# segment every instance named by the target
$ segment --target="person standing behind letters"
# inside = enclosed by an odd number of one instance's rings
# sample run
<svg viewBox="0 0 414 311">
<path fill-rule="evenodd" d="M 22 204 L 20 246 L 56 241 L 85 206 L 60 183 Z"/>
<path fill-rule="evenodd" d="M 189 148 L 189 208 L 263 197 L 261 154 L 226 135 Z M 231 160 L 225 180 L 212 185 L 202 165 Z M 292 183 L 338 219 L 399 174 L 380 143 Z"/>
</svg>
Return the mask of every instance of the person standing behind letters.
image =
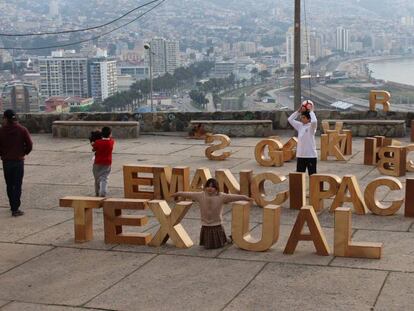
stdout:
<svg viewBox="0 0 414 311">
<path fill-rule="evenodd" d="M 15 112 L 9 109 L 3 113 L 3 125 L 0 129 L 0 156 L 2 160 L 4 176 L 7 188 L 7 194 L 12 214 L 15 217 L 24 215 L 23 211 L 19 210 L 21 203 L 22 185 L 24 173 L 24 157 L 32 151 L 33 144 L 28 130 L 17 122 L 17 118 Z"/>
<path fill-rule="evenodd" d="M 111 171 L 112 157 L 112 153 L 114 145 L 114 141 L 111 136 L 111 128 L 107 127 L 103 127 L 101 131 L 102 135 L 102 139 L 99 139 L 92 143 L 93 149 L 95 152 L 95 157 L 93 167 L 93 173 L 95 181 L 95 196 L 106 197 L 107 195 L 107 190 L 108 178 Z"/>
<path fill-rule="evenodd" d="M 307 100 L 302 103 L 301 107 L 288 118 L 289 123 L 298 131 L 298 138 L 296 154 L 297 160 L 297 172 L 306 172 L 307 168 L 309 176 L 317 173 L 317 155 L 315 139 L 315 135 L 317 128 L 317 119 L 313 110 L 314 106 L 312 101 Z M 295 119 L 300 115 L 300 122 Z"/>
</svg>

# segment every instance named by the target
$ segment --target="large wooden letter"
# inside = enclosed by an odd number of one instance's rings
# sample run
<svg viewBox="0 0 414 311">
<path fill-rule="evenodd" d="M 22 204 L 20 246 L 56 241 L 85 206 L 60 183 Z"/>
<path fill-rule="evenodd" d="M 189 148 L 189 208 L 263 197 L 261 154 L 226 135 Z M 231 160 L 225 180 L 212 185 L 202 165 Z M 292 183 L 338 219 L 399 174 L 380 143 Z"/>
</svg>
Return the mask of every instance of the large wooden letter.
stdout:
<svg viewBox="0 0 414 311">
<path fill-rule="evenodd" d="M 280 218 L 280 206 L 268 205 L 263 208 L 263 213 L 262 236 L 260 240 L 251 237 L 249 227 L 249 213 L 251 204 L 247 202 L 235 202 L 232 206 L 232 234 L 233 242 L 240 248 L 246 250 L 258 252 L 270 249 L 277 241 L 279 236 Z"/>
<path fill-rule="evenodd" d="M 66 207 L 73 208 L 74 212 L 74 220 L 75 242 L 80 243 L 92 240 L 93 238 L 93 208 L 101 208 L 104 198 L 98 197 L 67 196 L 59 200 L 59 205 L 62 207 Z"/>
<path fill-rule="evenodd" d="M 379 177 L 374 180 L 367 186 L 365 190 L 364 195 L 365 202 L 368 208 L 373 214 L 385 216 L 392 215 L 398 211 L 402 205 L 404 200 L 393 201 L 390 206 L 386 206 L 380 203 L 375 197 L 375 193 L 378 187 L 382 186 L 386 186 L 393 190 L 402 190 L 402 185 L 400 181 L 396 178 L 392 177 Z"/>
<path fill-rule="evenodd" d="M 338 176 L 331 174 L 314 174 L 310 176 L 310 192 L 309 199 L 310 203 L 313 207 L 316 212 L 322 211 L 324 207 L 323 200 L 328 199 L 333 197 L 337 194 L 341 180 Z M 328 183 L 329 187 L 327 190 L 324 190 L 324 182 Z"/>
<path fill-rule="evenodd" d="M 335 198 L 331 206 L 330 212 L 332 212 L 341 205 L 345 202 L 351 202 L 353 205 L 356 214 L 362 215 L 366 214 L 367 210 L 362 193 L 359 187 L 356 177 L 353 175 L 345 175 L 342 180 Z M 348 189 L 350 196 L 346 195 Z"/>
<path fill-rule="evenodd" d="M 304 206 L 299 212 L 295 223 L 285 248 L 284 254 L 293 254 L 296 248 L 299 241 L 313 241 L 317 254 L 323 256 L 329 256 L 329 247 L 322 229 L 319 222 L 318 218 L 312 206 Z M 309 229 L 310 234 L 302 234 L 303 229 L 305 222 Z"/>
<path fill-rule="evenodd" d="M 377 161 L 377 154 L 378 150 L 377 143 L 377 139 L 373 137 L 369 137 L 364 139 L 364 165 L 376 165 Z"/>
<path fill-rule="evenodd" d="M 210 135 L 205 137 L 205 143 L 210 144 L 212 144 L 215 140 L 220 142 L 221 143 L 214 145 L 210 145 L 207 149 L 206 147 L 205 153 L 206 157 L 210 160 L 214 160 L 219 161 L 224 160 L 230 156 L 232 152 L 223 152 L 223 153 L 219 155 L 215 155 L 213 154 L 215 151 L 223 149 L 227 147 L 231 144 L 231 141 L 229 137 L 225 135 L 221 134 L 217 134 L 213 135 Z"/>
<path fill-rule="evenodd" d="M 369 100 L 370 106 L 370 111 L 376 111 L 376 105 L 379 104 L 383 105 L 383 111 L 387 113 L 390 109 L 390 103 L 389 101 L 391 97 L 391 95 L 389 92 L 381 90 L 372 90 L 370 93 L 370 102 Z"/>
<path fill-rule="evenodd" d="M 334 255 L 342 257 L 354 257 L 363 258 L 378 259 L 381 257 L 382 247 L 382 243 L 354 242 L 351 241 L 351 233 L 352 229 L 351 220 L 352 215 L 350 209 L 341 207 L 335 210 L 334 218 L 335 223 L 334 234 Z"/>
<path fill-rule="evenodd" d="M 110 244 L 122 244 L 147 245 L 151 239 L 151 234 L 147 233 L 127 233 L 123 232 L 123 226 L 143 226 L 147 224 L 149 218 L 145 215 L 122 215 L 122 209 L 131 210 L 144 210 L 148 208 L 147 201 L 149 200 L 127 199 L 114 199 L 108 199 L 103 202 L 104 214 L 105 243 Z"/>
<path fill-rule="evenodd" d="M 255 148 L 255 158 L 258 163 L 262 166 L 270 167 L 271 166 L 283 166 L 283 147 L 282 143 L 275 139 L 264 139 L 257 144 Z M 265 157 L 265 152 L 266 146 L 268 149 L 268 154 L 269 158 Z"/>
<path fill-rule="evenodd" d="M 411 120 L 411 129 L 410 127 L 411 131 L 411 142 L 414 142 L 414 120 Z"/>
<path fill-rule="evenodd" d="M 193 242 L 183 227 L 180 223 L 192 205 L 192 202 L 178 202 L 173 210 L 171 210 L 166 201 L 160 200 L 155 200 L 147 202 L 160 224 L 160 228 L 152 239 L 149 244 L 151 246 L 160 246 L 166 243 L 170 237 L 174 244 L 177 248 L 188 248 L 192 246 Z"/>
<path fill-rule="evenodd" d="M 404 212 L 405 217 L 414 217 L 414 179 L 412 178 L 407 178 L 406 180 L 406 184 L 405 203 L 405 214 Z"/>
<path fill-rule="evenodd" d="M 290 209 L 295 209 L 299 210 L 304 206 L 306 205 L 306 182 L 305 173 L 290 173 L 289 176 L 289 191 L 290 205 Z"/>
<path fill-rule="evenodd" d="M 271 200 L 265 200 L 266 195 L 264 187 L 265 180 L 269 180 L 274 184 L 282 183 L 286 180 L 286 176 L 280 176 L 274 173 L 268 172 L 266 173 L 262 173 L 257 175 L 252 179 L 251 188 L 252 196 L 258 206 L 263 207 L 267 205 L 280 205 L 287 200 L 289 193 L 287 190 L 279 193 Z"/>
<path fill-rule="evenodd" d="M 253 176 L 253 171 L 251 170 L 243 170 L 239 172 L 240 180 L 240 194 L 247 195 L 245 196 L 251 197 L 251 191 L 250 186 Z"/>
<path fill-rule="evenodd" d="M 191 183 L 190 190 L 192 192 L 194 192 L 201 191 L 203 188 L 208 179 L 212 178 L 212 176 L 210 170 L 207 168 L 198 168 L 195 173 Z"/>
<path fill-rule="evenodd" d="M 398 177 L 405 175 L 406 171 L 406 151 L 405 147 L 395 146 L 387 146 L 381 148 L 378 155 L 379 156 L 378 169 L 381 174 Z"/>
<path fill-rule="evenodd" d="M 283 146 L 283 161 L 286 162 L 295 159 L 296 155 L 297 142 L 297 138 L 295 137 L 291 137 Z"/>
<path fill-rule="evenodd" d="M 406 146 L 406 160 L 407 158 L 406 166 L 406 170 L 410 172 L 414 172 L 414 162 L 411 160 L 409 160 L 409 156 L 408 156 L 410 152 L 414 151 L 414 144 L 411 144 Z"/>
<path fill-rule="evenodd" d="M 229 169 L 219 169 L 215 171 L 215 176 L 217 181 L 219 185 L 219 191 L 222 192 L 226 193 L 239 194 L 240 192 L 240 186 L 234 176 Z"/>
<path fill-rule="evenodd" d="M 345 134 L 340 134 L 336 132 L 328 134 L 321 134 L 321 161 L 326 161 L 328 158 L 328 156 L 335 156 L 337 160 L 344 161 L 346 160 L 344 156 L 345 148 L 347 137 Z"/>
<path fill-rule="evenodd" d="M 153 199 L 156 197 L 153 190 L 154 182 L 154 168 L 161 170 L 165 169 L 169 179 L 170 177 L 170 171 L 169 167 L 162 166 L 148 165 L 123 165 L 124 183 L 124 194 L 125 198 L 144 199 Z M 143 173 L 146 176 L 142 176 Z M 143 189 L 140 187 L 146 187 Z"/>
</svg>

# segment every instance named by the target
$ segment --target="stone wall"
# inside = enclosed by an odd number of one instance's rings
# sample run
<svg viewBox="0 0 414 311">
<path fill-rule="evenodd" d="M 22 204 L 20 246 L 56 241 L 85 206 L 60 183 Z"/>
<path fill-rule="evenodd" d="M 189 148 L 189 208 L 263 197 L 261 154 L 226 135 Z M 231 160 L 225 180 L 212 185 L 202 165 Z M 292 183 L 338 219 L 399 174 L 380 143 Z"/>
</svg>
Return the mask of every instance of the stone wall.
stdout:
<svg viewBox="0 0 414 311">
<path fill-rule="evenodd" d="M 130 113 L 126 112 L 112 113 L 96 113 L 32 114 L 20 114 L 19 119 L 22 124 L 28 128 L 31 133 L 52 133 L 52 121 L 61 120 L 71 120 L 75 121 L 79 120 L 92 121 L 140 121 L 141 132 L 163 132 L 188 131 L 190 128 L 190 120 L 272 120 L 274 130 L 291 128 L 287 120 L 292 111 L 228 111 L 224 112 L 190 112 L 150 113 Z M 401 120 L 405 120 L 409 127 L 414 116 L 414 112 L 390 112 L 386 113 L 382 112 L 363 112 L 359 111 L 351 112 L 342 112 L 326 110 L 318 110 L 316 113 L 319 123 L 325 119 L 365 119 L 376 120 L 380 119 Z"/>
</svg>

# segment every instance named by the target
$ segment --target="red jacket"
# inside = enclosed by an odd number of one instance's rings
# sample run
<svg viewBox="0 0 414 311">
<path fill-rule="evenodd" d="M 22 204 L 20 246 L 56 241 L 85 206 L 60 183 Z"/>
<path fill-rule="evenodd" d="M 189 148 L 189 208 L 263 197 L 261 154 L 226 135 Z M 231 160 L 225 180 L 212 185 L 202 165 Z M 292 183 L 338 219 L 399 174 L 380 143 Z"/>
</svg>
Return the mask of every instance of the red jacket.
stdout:
<svg viewBox="0 0 414 311">
<path fill-rule="evenodd" d="M 103 165 L 111 165 L 112 163 L 112 154 L 113 148 L 115 141 L 111 138 L 107 139 L 103 138 L 103 139 L 96 140 L 93 145 L 93 149 L 95 152 L 95 159 L 94 164 Z"/>
<path fill-rule="evenodd" d="M 29 133 L 27 129 L 16 122 L 8 123 L 0 128 L 0 156 L 3 161 L 8 161 L 24 160 L 24 156 L 28 154 L 32 151 L 33 144 Z"/>
</svg>

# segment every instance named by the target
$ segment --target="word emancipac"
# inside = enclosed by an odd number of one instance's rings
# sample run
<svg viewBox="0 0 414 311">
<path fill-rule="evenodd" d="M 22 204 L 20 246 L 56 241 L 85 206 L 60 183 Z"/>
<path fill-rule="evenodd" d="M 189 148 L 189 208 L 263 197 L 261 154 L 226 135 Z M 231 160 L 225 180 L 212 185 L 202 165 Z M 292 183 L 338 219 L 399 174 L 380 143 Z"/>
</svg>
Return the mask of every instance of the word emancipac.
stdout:
<svg viewBox="0 0 414 311">
<path fill-rule="evenodd" d="M 257 205 L 263 207 L 263 219 L 262 236 L 260 240 L 253 239 L 248 230 L 249 226 L 249 204 L 239 202 L 233 205 L 232 233 L 235 244 L 243 249 L 254 251 L 263 251 L 268 249 L 278 240 L 280 211 L 280 207 L 290 196 L 290 208 L 300 210 L 284 253 L 292 253 L 300 240 L 312 240 L 319 255 L 329 255 L 329 249 L 315 212 L 321 211 L 326 200 L 333 199 L 330 210 L 335 213 L 335 245 L 334 254 L 338 256 L 380 258 L 381 246 L 375 243 L 352 243 L 350 238 L 351 222 L 351 209 L 340 207 L 346 202 L 351 203 L 353 209 L 356 214 L 364 215 L 369 211 L 374 214 L 385 216 L 395 214 L 401 207 L 405 201 L 405 217 L 414 217 L 414 198 L 410 193 L 414 192 L 414 179 L 407 179 L 405 200 L 394 200 L 389 206 L 383 205 L 376 197 L 376 190 L 382 186 L 397 191 L 402 191 L 402 184 L 397 178 L 387 176 L 378 178 L 369 183 L 363 194 L 354 175 L 346 175 L 341 178 L 332 174 L 315 174 L 310 177 L 309 198 L 310 205 L 306 207 L 305 178 L 305 173 L 289 173 L 289 178 L 272 172 L 261 173 L 256 175 L 250 170 L 239 171 L 239 182 L 228 169 L 220 169 L 215 171 L 215 177 L 218 181 L 220 192 L 244 194 L 254 199 Z M 135 165 L 124 165 L 124 189 L 126 198 L 173 201 L 171 195 L 178 191 L 201 191 L 203 184 L 213 176 L 208 168 L 198 168 L 190 181 L 190 169 L 186 167 L 152 166 Z M 276 184 L 288 183 L 288 190 L 281 191 L 269 199 L 264 186 L 266 181 Z M 301 234 L 305 222 L 309 228 L 310 235 Z"/>
</svg>

